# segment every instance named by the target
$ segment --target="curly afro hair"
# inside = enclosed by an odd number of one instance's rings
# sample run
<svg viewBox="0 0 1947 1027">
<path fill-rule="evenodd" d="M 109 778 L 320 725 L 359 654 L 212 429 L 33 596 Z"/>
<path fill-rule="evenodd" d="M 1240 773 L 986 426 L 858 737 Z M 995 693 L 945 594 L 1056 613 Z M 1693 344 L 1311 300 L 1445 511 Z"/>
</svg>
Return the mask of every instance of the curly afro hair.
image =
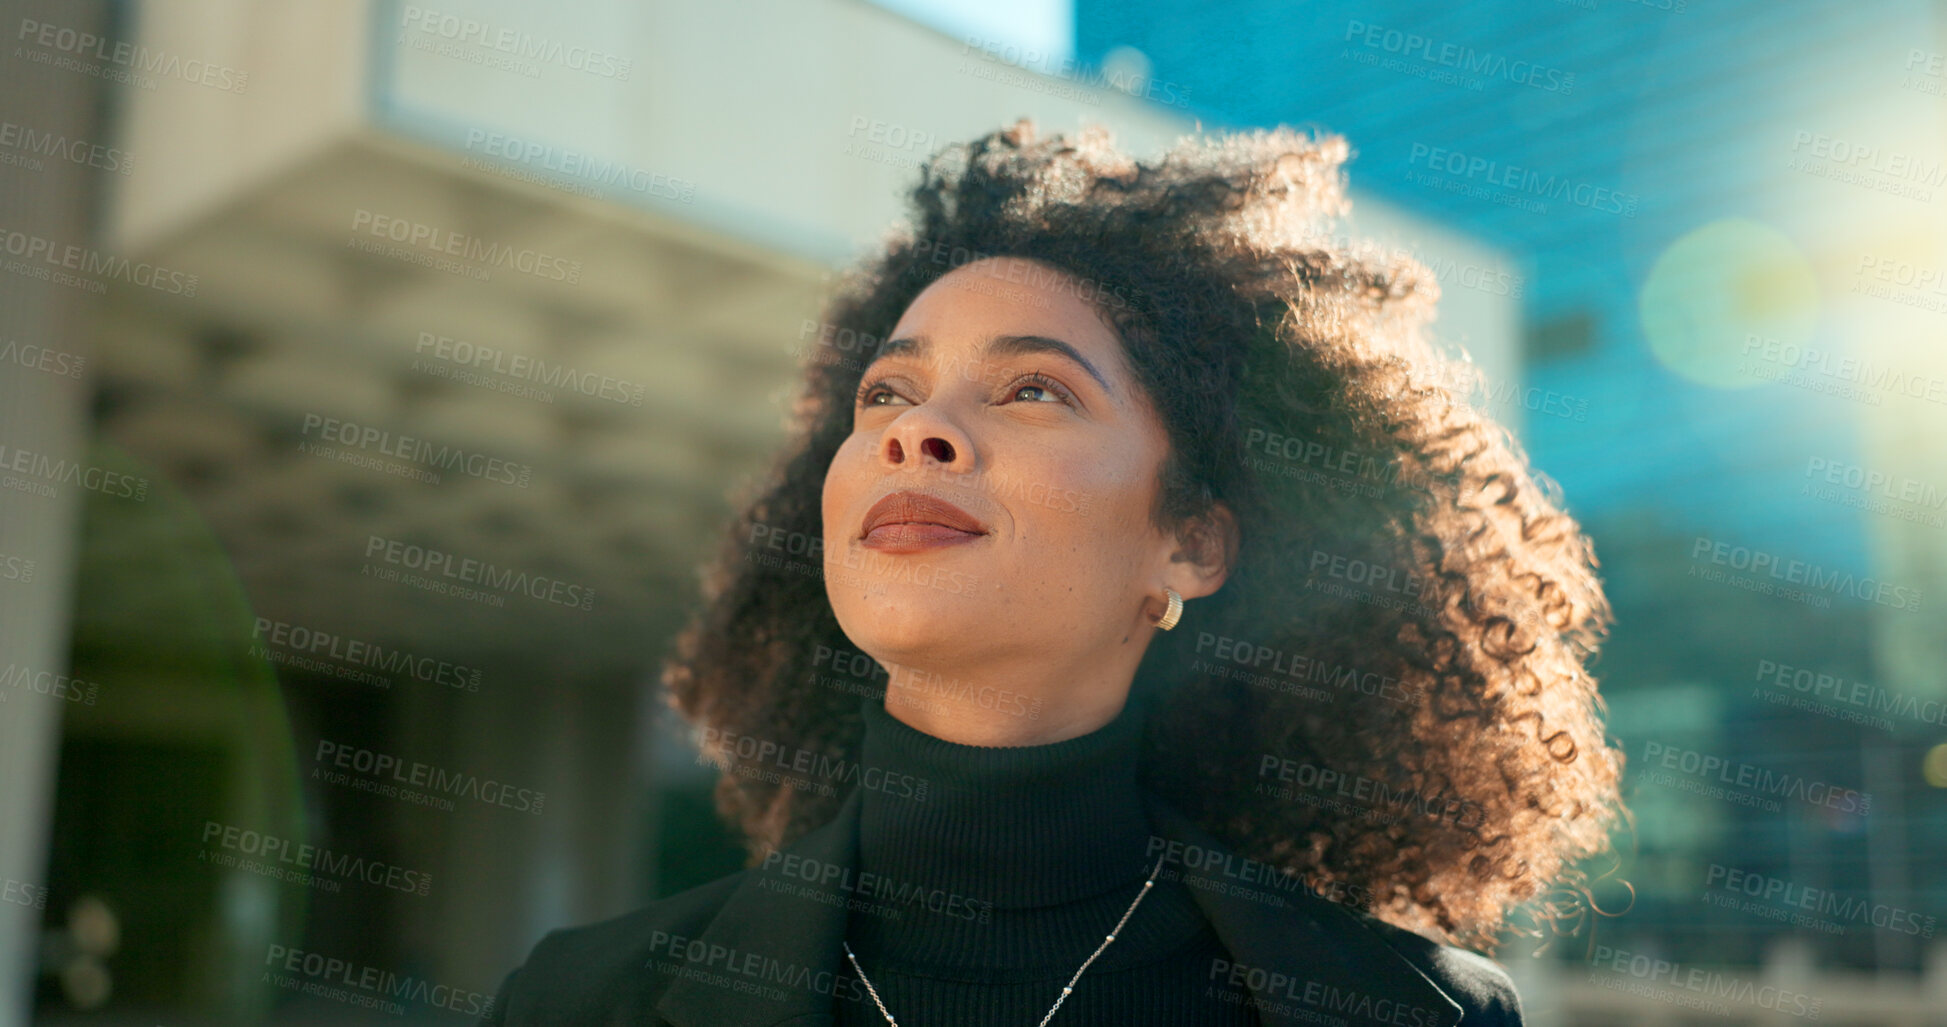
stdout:
<svg viewBox="0 0 1947 1027">
<path fill-rule="evenodd" d="M 1617 789 L 1624 757 L 1604 733 L 1605 706 L 1587 669 L 1612 620 L 1590 541 L 1511 434 L 1465 401 L 1475 369 L 1426 340 L 1439 285 L 1413 258 L 1328 236 L 1345 209 L 1343 138 L 1283 129 L 1184 139 L 1153 163 L 1120 154 L 1100 127 L 1045 139 L 1027 119 L 932 156 L 912 193 L 915 220 L 848 276 L 827 307 L 821 345 L 807 346 L 787 444 L 768 476 L 752 484 L 703 582 L 704 599 L 662 671 L 667 696 L 723 771 L 714 793 L 719 814 L 742 834 L 752 862 L 832 818 L 844 796 L 832 787 L 780 775 L 723 739 L 752 736 L 835 760 L 855 759 L 862 733 L 859 690 L 819 670 L 850 647 L 831 610 L 819 565 L 760 558 L 759 538 L 822 539 L 822 478 L 850 428 L 853 394 L 871 354 L 918 292 L 954 267 L 985 256 L 1019 256 L 1088 284 L 1092 305 L 1114 328 L 1171 441 L 1153 516 L 1158 527 L 1180 527 L 1221 500 L 1235 514 L 1241 538 L 1228 581 L 1188 611 L 1186 630 L 1155 634 L 1132 683 L 1149 697 L 1141 782 L 1246 856 L 1287 870 L 1337 901 L 1401 927 L 1491 954 L 1517 908 L 1583 876 L 1576 863 L 1609 850 L 1611 829 L 1627 815 Z"/>
</svg>

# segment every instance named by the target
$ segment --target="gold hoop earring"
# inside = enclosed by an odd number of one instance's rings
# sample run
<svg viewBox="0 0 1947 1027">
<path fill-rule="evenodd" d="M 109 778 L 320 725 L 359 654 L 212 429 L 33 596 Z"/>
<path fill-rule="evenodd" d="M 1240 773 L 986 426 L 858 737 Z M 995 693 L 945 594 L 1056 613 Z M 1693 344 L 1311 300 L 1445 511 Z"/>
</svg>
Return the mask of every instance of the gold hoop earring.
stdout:
<svg viewBox="0 0 1947 1027">
<path fill-rule="evenodd" d="M 1167 595 L 1167 608 L 1164 614 L 1154 623 L 1159 630 L 1167 631 L 1173 628 L 1179 621 L 1183 608 L 1183 599 L 1173 588 L 1166 586 L 1165 591 Z"/>
</svg>

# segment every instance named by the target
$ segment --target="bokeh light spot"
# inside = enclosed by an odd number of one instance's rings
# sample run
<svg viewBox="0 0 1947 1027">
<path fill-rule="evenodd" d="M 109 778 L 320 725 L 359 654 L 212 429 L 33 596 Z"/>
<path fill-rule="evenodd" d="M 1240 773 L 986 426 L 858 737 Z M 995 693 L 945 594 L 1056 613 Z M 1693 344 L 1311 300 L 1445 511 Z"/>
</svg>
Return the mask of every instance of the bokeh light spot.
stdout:
<svg viewBox="0 0 1947 1027">
<path fill-rule="evenodd" d="M 1782 231 L 1746 219 L 1726 219 L 1705 224 L 1670 243 L 1652 266 L 1639 294 L 1639 315 L 1645 338 L 1659 362 L 1690 381 L 1721 388 L 1747 387 L 1765 382 L 1765 375 L 1747 370 L 1748 354 L 1765 340 L 1802 347 L 1811 338 L 1819 306 L 1816 278 L 1809 261 Z"/>
</svg>

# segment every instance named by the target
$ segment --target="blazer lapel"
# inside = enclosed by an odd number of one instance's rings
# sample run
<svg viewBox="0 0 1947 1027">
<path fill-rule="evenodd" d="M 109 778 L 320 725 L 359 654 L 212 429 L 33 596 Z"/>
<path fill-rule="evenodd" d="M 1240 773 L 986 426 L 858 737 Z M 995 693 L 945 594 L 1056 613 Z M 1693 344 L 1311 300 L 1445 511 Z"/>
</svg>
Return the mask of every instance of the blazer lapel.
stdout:
<svg viewBox="0 0 1947 1027">
<path fill-rule="evenodd" d="M 1267 1025 L 1316 1024 L 1324 1014 L 1358 1024 L 1452 1027 L 1462 1018 L 1463 1008 L 1345 907 L 1309 893 L 1297 879 L 1274 874 L 1276 869 L 1239 856 L 1185 814 L 1151 792 L 1144 795 L 1158 836 L 1184 844 L 1182 862 L 1171 861 L 1232 957 L 1233 966 L 1223 975 L 1212 972 L 1212 984 L 1221 976 L 1249 987 L 1257 999 L 1260 1021 Z"/>
<path fill-rule="evenodd" d="M 1265 866 L 1245 860 L 1171 804 L 1146 792 L 1147 810 L 1158 837 L 1183 844 L 1183 859 L 1171 861 L 1234 960 L 1224 976 L 1243 984 L 1259 999 L 1258 1016 L 1267 1025 L 1315 1025 L 1321 1013 L 1358 1024 L 1454 1027 L 1463 1010 L 1418 969 L 1344 907 L 1267 876 Z M 761 865 L 750 868 L 701 935 L 681 947 L 681 959 L 664 959 L 644 972 L 677 974 L 654 1008 L 675 1027 L 831 1027 L 835 986 L 846 965 L 841 946 L 848 920 L 846 887 L 856 866 L 862 789 L 854 789 L 832 820 L 802 836 Z"/>
<path fill-rule="evenodd" d="M 746 873 L 705 930 L 687 946 L 690 958 L 663 961 L 680 973 L 653 1008 L 676 1027 L 830 1027 L 837 973 L 847 968 L 841 947 L 848 920 L 846 883 L 855 872 L 863 789 L 855 787 L 832 820 L 807 833 Z"/>
</svg>

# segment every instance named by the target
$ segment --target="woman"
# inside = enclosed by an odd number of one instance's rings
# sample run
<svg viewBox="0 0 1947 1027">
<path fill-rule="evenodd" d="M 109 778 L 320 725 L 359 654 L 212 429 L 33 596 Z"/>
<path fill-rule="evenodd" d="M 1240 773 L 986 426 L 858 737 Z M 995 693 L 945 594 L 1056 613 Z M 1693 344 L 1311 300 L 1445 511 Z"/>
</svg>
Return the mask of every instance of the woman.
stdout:
<svg viewBox="0 0 1947 1027">
<path fill-rule="evenodd" d="M 1520 1023 L 1519 998 L 1489 953 L 1514 912 L 1607 847 L 1622 756 L 1605 741 L 1594 683 L 1584 670 L 1609 620 L 1589 542 L 1509 436 L 1442 388 L 1462 379 L 1421 336 L 1438 288 L 1420 264 L 1336 246 L 1324 233 L 1343 208 L 1344 141 L 1278 130 L 1182 144 L 1154 164 L 1129 160 L 1099 130 L 1042 140 L 1025 121 L 936 156 L 914 194 L 918 219 L 833 302 L 777 471 L 745 506 L 664 682 L 721 767 L 719 810 L 747 836 L 753 866 L 603 924 L 551 933 L 500 989 L 500 1023 L 977 1024 Z"/>
</svg>

